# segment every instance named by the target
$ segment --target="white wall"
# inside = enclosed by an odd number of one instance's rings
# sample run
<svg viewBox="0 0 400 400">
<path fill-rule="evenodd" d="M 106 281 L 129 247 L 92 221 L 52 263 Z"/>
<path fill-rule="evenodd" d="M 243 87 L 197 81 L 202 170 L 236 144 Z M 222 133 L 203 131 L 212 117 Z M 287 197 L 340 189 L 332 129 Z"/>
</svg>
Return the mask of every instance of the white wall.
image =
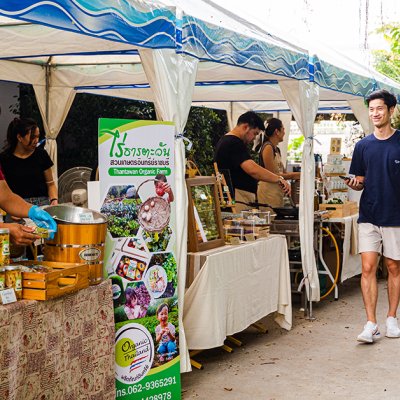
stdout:
<svg viewBox="0 0 400 400">
<path fill-rule="evenodd" d="M 323 121 L 314 124 L 314 135 L 316 140 L 314 143 L 314 153 L 321 154 L 324 162 L 325 162 L 330 151 L 330 142 L 331 138 L 342 138 L 341 154 L 348 155 L 350 149 L 346 147 L 345 139 L 349 137 L 352 125 L 353 125 L 354 121 L 345 121 L 338 124 L 336 121 Z M 292 120 L 290 129 L 289 144 L 292 139 L 302 136 L 296 122 Z"/>
<path fill-rule="evenodd" d="M 10 112 L 9 107 L 11 105 L 15 105 L 19 100 L 19 89 L 17 83 L 0 81 L 0 150 L 3 148 L 6 137 L 7 128 L 12 119 L 13 119 L 17 116 Z"/>
</svg>

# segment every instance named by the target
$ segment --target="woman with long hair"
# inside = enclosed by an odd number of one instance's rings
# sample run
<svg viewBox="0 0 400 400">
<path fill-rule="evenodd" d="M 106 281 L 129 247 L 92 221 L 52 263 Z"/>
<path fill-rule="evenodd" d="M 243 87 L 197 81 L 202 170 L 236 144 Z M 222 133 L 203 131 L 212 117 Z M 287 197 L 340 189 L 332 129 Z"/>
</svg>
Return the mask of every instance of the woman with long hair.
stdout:
<svg viewBox="0 0 400 400">
<path fill-rule="evenodd" d="M 7 143 L 3 151 L 0 155 L 0 164 L 6 180 L 12 191 L 20 196 L 30 203 L 40 206 L 49 204 L 54 205 L 58 204 L 57 187 L 54 180 L 51 169 L 53 163 L 48 154 L 43 148 L 38 147 L 40 133 L 38 125 L 33 119 L 27 118 L 22 119 L 16 118 L 10 123 L 7 132 Z"/>
<path fill-rule="evenodd" d="M 281 153 L 278 144 L 282 142 L 285 134 L 285 128 L 281 120 L 272 117 L 265 125 L 265 132 L 261 133 L 262 137 L 261 138 L 259 152 L 259 165 L 287 180 L 289 179 L 296 180 L 300 179 L 300 172 L 294 172 L 288 173 L 285 169 L 281 157 Z M 284 204 L 284 195 L 278 183 L 274 183 L 259 181 L 257 195 L 259 203 L 266 203 L 274 207 L 282 207 Z"/>
</svg>

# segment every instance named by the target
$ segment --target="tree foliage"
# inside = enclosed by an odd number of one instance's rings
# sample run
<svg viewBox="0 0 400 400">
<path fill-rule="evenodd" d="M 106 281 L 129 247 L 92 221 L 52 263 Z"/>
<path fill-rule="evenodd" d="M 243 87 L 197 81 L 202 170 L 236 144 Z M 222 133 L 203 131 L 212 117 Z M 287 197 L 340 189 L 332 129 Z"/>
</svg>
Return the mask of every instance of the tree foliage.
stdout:
<svg viewBox="0 0 400 400">
<path fill-rule="evenodd" d="M 145 120 L 156 120 L 154 105 L 146 102 L 85 94 L 78 93 L 75 98 L 67 117 L 57 138 L 58 150 L 59 174 L 70 168 L 77 166 L 87 166 L 92 168 L 98 165 L 98 118 L 136 119 Z M 191 107 L 184 135 L 192 141 L 193 145 L 186 155 L 195 161 L 203 175 L 213 174 L 213 156 L 214 148 L 219 138 L 226 132 L 227 120 L 225 112 L 201 107 Z M 28 85 L 20 85 L 20 95 L 19 102 L 13 108 L 14 113 L 19 114 L 23 117 L 33 117 L 41 126 L 42 122 L 32 87 Z"/>
<path fill-rule="evenodd" d="M 374 58 L 374 67 L 380 72 L 398 82 L 400 82 L 400 24 L 386 24 L 377 31 L 382 34 L 390 46 L 390 51 L 384 50 L 378 50 L 373 52 Z M 400 128 L 400 116 L 398 113 L 392 120 L 392 126 L 398 129 Z"/>
<path fill-rule="evenodd" d="M 193 145 L 192 149 L 187 153 L 187 157 L 193 160 L 197 165 L 202 175 L 209 175 L 214 173 L 213 164 L 213 156 L 215 147 L 220 137 L 225 133 L 226 133 L 227 125 L 226 113 L 218 110 L 214 110 L 201 107 L 192 107 L 190 111 L 184 135 L 192 141 Z"/>
<path fill-rule="evenodd" d="M 378 33 L 382 34 L 384 38 L 388 43 L 390 47 L 390 51 L 384 50 L 377 50 L 373 52 L 374 60 L 374 65 L 376 69 L 380 72 L 396 81 L 400 82 L 400 24 L 386 24 L 379 29 Z"/>
<path fill-rule="evenodd" d="M 154 107 L 151 103 L 87 94 L 77 94 L 66 120 L 57 138 L 58 149 L 59 169 L 60 174 L 71 167 L 80 166 L 96 167 L 98 162 L 98 118 L 138 119 L 145 120 L 152 120 L 156 119 Z"/>
</svg>

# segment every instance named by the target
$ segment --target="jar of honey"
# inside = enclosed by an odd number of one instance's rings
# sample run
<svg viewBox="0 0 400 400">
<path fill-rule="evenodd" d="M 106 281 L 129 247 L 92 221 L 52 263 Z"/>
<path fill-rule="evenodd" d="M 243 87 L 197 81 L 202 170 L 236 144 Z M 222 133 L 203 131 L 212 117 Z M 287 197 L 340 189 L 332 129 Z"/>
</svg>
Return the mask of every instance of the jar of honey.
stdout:
<svg viewBox="0 0 400 400">
<path fill-rule="evenodd" d="M 21 266 L 16 266 L 10 265 L 5 267 L 5 288 L 8 289 L 13 288 L 17 299 L 22 299 L 22 275 Z"/>
<path fill-rule="evenodd" d="M 2 266 L 6 265 L 10 263 L 10 254 L 9 233 L 9 229 L 5 228 L 1 228 L 0 231 L 0 266 Z"/>
</svg>

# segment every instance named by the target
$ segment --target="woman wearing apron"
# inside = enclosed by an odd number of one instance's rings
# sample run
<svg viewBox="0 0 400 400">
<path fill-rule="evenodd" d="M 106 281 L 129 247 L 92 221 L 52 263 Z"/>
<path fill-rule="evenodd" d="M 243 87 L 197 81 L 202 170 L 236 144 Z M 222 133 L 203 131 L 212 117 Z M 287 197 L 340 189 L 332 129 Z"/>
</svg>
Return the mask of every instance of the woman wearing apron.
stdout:
<svg viewBox="0 0 400 400">
<path fill-rule="evenodd" d="M 281 120 L 273 118 L 268 121 L 264 132 L 262 132 L 259 154 L 259 164 L 263 167 L 278 175 L 282 176 L 285 179 L 291 179 L 296 180 L 300 179 L 300 173 L 298 172 L 286 173 L 281 158 L 281 153 L 278 144 L 284 140 L 285 130 Z M 266 203 L 274 207 L 284 207 L 284 195 L 278 183 L 272 183 L 259 181 L 257 194 L 259 203 Z M 267 211 L 271 211 L 269 208 L 263 209 Z"/>
</svg>

